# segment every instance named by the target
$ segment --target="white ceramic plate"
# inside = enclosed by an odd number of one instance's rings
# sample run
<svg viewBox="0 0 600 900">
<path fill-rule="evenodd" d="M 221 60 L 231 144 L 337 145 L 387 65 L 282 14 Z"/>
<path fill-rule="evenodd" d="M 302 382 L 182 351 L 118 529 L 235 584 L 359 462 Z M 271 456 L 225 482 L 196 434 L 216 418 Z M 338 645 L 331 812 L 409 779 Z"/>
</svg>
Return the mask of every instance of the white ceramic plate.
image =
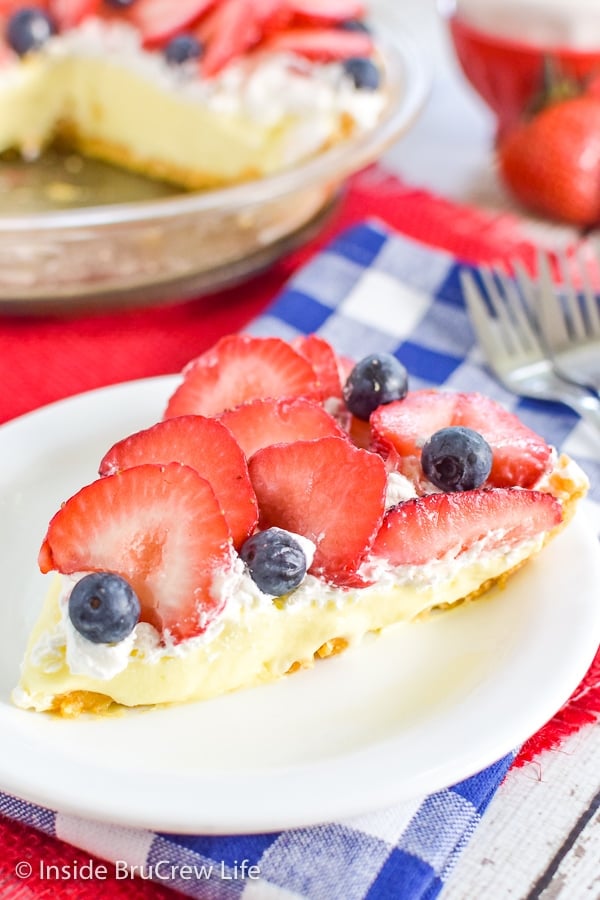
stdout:
<svg viewBox="0 0 600 900">
<path fill-rule="evenodd" d="M 0 789 L 53 808 L 114 823 L 183 832 L 216 833 L 250 832 L 304 825 L 349 816 L 439 789 L 478 771 L 511 750 L 548 720 L 582 679 L 600 640 L 600 605 L 597 598 L 600 569 L 599 545 L 581 516 L 531 565 L 515 575 L 504 590 L 417 624 L 397 626 L 353 650 L 274 684 L 206 702 L 150 711 L 129 711 L 117 717 L 68 721 L 16 709 L 9 702 L 28 632 L 47 586 L 36 566 L 36 555 L 48 520 L 62 501 L 95 476 L 97 463 L 113 441 L 158 419 L 177 380 L 160 377 L 108 388 L 54 404 L 0 428 L 0 734 Z"/>
</svg>

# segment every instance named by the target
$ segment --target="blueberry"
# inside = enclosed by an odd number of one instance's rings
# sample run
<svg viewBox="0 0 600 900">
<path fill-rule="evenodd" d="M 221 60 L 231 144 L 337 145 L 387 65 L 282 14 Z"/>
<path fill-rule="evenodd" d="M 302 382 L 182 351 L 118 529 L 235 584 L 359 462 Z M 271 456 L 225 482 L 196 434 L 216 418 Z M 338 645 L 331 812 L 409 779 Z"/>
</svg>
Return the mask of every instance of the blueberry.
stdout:
<svg viewBox="0 0 600 900">
<path fill-rule="evenodd" d="M 408 390 L 408 378 L 407 369 L 390 353 L 377 353 L 366 357 L 359 361 L 352 370 L 343 388 L 343 397 L 350 412 L 358 418 L 367 421 L 371 413 L 379 406 L 405 397 Z"/>
<path fill-rule="evenodd" d="M 6 34 L 7 41 L 10 46 L 18 55 L 23 56 L 28 52 L 42 47 L 56 31 L 56 26 L 50 16 L 36 6 L 22 8 L 15 12 L 8 20 Z"/>
<path fill-rule="evenodd" d="M 342 30 L 370 34 L 370 29 L 364 21 L 357 19 L 349 19 L 339 23 L 338 27 Z"/>
<path fill-rule="evenodd" d="M 375 90 L 380 86 L 381 80 L 381 74 L 379 68 L 369 59 L 365 57 L 352 57 L 345 60 L 343 66 L 346 73 L 352 80 L 356 88 L 368 90 Z"/>
<path fill-rule="evenodd" d="M 278 597 L 296 588 L 302 581 L 306 573 L 307 562 L 305 552 L 295 537 L 283 529 L 273 527 L 264 531 L 256 533 L 245 541 L 240 550 L 240 556 L 245 563 L 252 579 L 263 593 Z"/>
<path fill-rule="evenodd" d="M 69 599 L 68 610 L 70 619 L 75 629 L 85 638 L 94 643 L 114 643 L 122 640 L 130 634 L 139 620 L 140 612 L 140 604 L 137 596 L 127 581 L 114 573 L 104 572 L 97 572 L 85 576 L 75 584 Z"/>
<path fill-rule="evenodd" d="M 203 49 L 202 45 L 194 35 L 187 33 L 182 33 L 172 38 L 165 46 L 163 52 L 168 63 L 175 65 L 181 65 L 189 60 L 198 59 L 202 56 Z"/>
<path fill-rule="evenodd" d="M 443 428 L 433 434 L 422 448 L 421 463 L 424 474 L 433 484 L 444 492 L 472 490 L 481 486 L 488 478 L 492 464 L 492 451 L 488 443 L 478 432 L 466 427 L 455 426 Z"/>
</svg>

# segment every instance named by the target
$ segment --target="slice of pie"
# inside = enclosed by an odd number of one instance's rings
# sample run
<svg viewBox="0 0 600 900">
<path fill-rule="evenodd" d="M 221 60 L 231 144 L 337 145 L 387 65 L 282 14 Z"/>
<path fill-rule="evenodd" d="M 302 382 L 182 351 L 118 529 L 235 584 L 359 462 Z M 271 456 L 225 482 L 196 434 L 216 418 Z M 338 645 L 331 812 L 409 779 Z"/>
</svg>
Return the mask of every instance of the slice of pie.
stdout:
<svg viewBox="0 0 600 900">
<path fill-rule="evenodd" d="M 374 127 L 386 103 L 383 66 L 370 32 L 362 25 L 363 5 L 355 0 L 274 0 L 252 3 L 242 0 L 138 0 L 40 0 L 36 4 L 12 0 L 0 4 L 0 152 L 15 150 L 32 159 L 52 141 L 101 160 L 190 189 L 226 185 L 263 176 L 292 166 L 357 133 Z"/>
<path fill-rule="evenodd" d="M 235 335 L 224 338 L 187 366 L 161 421 L 116 443 L 99 462 L 99 478 L 66 501 L 50 522 L 38 559 L 42 572 L 56 572 L 36 626 L 31 634 L 14 700 L 20 707 L 66 715 L 104 711 L 113 703 L 131 707 L 205 699 L 272 680 L 359 643 L 365 634 L 483 594 L 536 554 L 569 519 L 587 487 L 586 477 L 571 459 L 561 456 L 499 404 L 479 394 L 408 389 L 406 371 L 394 357 L 379 353 L 352 365 L 319 336 L 300 337 L 291 345 L 279 339 Z"/>
</svg>

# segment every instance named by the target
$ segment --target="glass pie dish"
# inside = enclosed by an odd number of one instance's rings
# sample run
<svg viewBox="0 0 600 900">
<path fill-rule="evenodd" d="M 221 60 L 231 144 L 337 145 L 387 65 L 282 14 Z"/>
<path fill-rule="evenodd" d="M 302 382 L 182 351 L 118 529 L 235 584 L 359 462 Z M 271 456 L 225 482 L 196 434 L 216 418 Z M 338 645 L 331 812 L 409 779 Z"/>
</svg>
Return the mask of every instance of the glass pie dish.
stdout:
<svg viewBox="0 0 600 900">
<path fill-rule="evenodd" d="M 182 193 L 168 187 L 76 156 L 51 155 L 34 163 L 3 161 L 0 165 L 0 312 L 28 314 L 122 307 L 184 300 L 231 284 L 264 268 L 319 229 L 347 177 L 374 161 L 411 126 L 427 95 L 428 78 L 417 50 L 402 34 L 395 34 L 393 41 L 378 39 L 386 86 L 386 105 L 375 127 L 345 141 L 293 168 L 253 182 L 196 193 Z"/>
</svg>

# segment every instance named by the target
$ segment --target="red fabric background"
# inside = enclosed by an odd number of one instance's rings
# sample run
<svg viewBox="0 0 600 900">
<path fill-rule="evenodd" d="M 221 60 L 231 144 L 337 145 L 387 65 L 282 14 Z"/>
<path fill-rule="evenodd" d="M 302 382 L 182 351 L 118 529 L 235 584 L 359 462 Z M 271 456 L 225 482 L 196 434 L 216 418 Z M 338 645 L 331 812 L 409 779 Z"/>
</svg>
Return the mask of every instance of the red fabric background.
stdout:
<svg viewBox="0 0 600 900">
<path fill-rule="evenodd" d="M 240 329 L 261 312 L 300 264 L 342 228 L 368 217 L 376 217 L 407 235 L 447 250 L 473 263 L 517 256 L 532 263 L 534 252 L 514 216 L 490 217 L 406 186 L 375 167 L 354 179 L 334 219 L 317 241 L 279 262 L 269 271 L 238 287 L 190 302 L 157 308 L 64 318 L 11 316 L 0 319 L 0 423 L 47 403 L 89 389 L 126 380 L 178 371 L 188 360 L 212 344 L 219 336 Z M 41 859 L 54 864 L 86 862 L 90 856 L 33 830 L 0 818 L 0 896 L 18 900 L 56 896 L 89 900 L 99 897 L 98 883 L 74 882 L 48 883 L 35 878 L 19 882 L 13 871 L 18 860 L 27 859 L 33 863 Z M 514 765 L 522 765 L 600 715 L 600 654 L 579 689 L 552 721 L 526 743 Z M 153 898 L 173 897 L 173 891 L 144 882 L 114 882 L 102 883 L 102 897 Z"/>
</svg>

